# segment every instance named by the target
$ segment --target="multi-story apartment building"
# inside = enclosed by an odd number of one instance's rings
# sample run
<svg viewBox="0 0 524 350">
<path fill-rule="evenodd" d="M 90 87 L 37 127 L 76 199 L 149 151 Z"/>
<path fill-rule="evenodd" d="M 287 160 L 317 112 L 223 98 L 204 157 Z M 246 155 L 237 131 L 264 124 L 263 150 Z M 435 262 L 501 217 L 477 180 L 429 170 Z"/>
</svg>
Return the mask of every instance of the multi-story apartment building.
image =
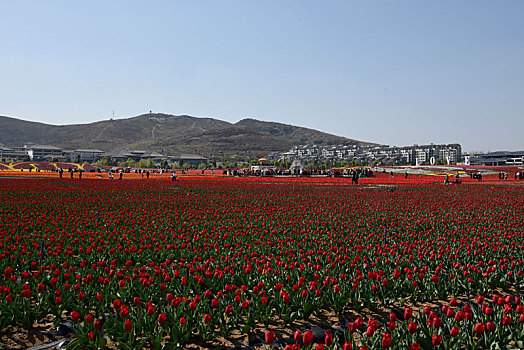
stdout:
<svg viewBox="0 0 524 350">
<path fill-rule="evenodd" d="M 449 164 L 455 164 L 461 161 L 462 157 L 461 148 L 460 144 L 438 144 L 416 145 L 400 147 L 384 145 L 366 146 L 353 145 L 332 145 L 328 146 L 308 145 L 295 146 L 289 152 L 275 152 L 269 155 L 267 159 L 283 159 L 292 160 L 297 158 L 306 160 L 311 159 L 352 160 L 366 161 L 367 163 L 378 162 L 388 162 L 396 164 L 435 164 L 439 158 L 442 163 L 446 163 L 449 159 Z"/>
</svg>

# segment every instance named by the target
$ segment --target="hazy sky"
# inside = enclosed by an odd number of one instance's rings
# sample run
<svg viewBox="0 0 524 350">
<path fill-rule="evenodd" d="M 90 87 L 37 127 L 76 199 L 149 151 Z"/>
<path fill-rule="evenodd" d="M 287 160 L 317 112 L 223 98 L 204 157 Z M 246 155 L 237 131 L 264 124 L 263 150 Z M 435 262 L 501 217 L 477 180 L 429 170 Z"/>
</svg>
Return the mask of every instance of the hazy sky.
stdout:
<svg viewBox="0 0 524 350">
<path fill-rule="evenodd" d="M 234 122 L 247 117 L 308 127 L 355 139 L 401 146 L 416 143 L 461 143 L 465 151 L 524 150 L 524 1 L 455 1 L 388 0 L 336 1 L 275 0 L 197 1 L 53 1 L 0 0 L 0 115 L 55 124 L 85 123 L 110 118 L 114 109 L 116 118 L 127 118 L 151 111 L 214 118 Z"/>
</svg>

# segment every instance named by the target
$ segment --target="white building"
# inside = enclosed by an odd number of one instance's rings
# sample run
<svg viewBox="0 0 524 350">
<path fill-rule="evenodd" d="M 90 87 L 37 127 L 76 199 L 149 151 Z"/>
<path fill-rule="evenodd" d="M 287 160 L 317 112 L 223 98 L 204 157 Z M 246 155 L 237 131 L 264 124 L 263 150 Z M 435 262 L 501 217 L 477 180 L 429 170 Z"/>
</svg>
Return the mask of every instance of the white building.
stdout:
<svg viewBox="0 0 524 350">
<path fill-rule="evenodd" d="M 27 145 L 26 150 L 30 160 L 35 161 L 41 161 L 46 160 L 46 156 L 57 157 L 62 157 L 62 149 L 51 145 Z"/>
</svg>

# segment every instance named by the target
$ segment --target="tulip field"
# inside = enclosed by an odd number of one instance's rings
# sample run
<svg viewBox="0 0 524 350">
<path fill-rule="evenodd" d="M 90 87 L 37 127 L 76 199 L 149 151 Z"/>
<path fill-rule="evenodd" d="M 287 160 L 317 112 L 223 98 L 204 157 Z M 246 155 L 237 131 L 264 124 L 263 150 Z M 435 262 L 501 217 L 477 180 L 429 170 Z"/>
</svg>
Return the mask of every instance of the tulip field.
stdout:
<svg viewBox="0 0 524 350">
<path fill-rule="evenodd" d="M 0 186 L 0 349 L 50 343 L 47 338 L 27 336 L 18 342 L 11 334 L 33 334 L 38 324 L 53 328 L 67 322 L 73 330 L 68 349 L 161 349 L 215 347 L 310 349 L 524 349 L 524 181 L 469 181 L 451 185 L 409 177 L 363 179 L 359 185 L 351 185 L 351 179 L 282 179 L 183 176 L 180 181 L 170 181 L 168 176 L 148 181 L 138 178 L 110 181 L 105 178 L 59 179 L 56 175 L 43 178 L 1 178 Z"/>
</svg>

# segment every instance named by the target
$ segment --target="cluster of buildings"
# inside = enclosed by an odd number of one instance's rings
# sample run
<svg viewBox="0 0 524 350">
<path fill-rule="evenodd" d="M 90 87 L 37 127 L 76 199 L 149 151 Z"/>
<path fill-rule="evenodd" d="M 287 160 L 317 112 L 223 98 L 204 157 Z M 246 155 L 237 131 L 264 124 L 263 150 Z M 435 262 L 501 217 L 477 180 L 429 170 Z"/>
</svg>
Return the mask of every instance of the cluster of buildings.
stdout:
<svg viewBox="0 0 524 350">
<path fill-rule="evenodd" d="M 154 151 L 134 150 L 126 150 L 118 149 L 107 152 L 97 149 L 83 149 L 69 150 L 49 145 L 26 144 L 22 147 L 10 148 L 0 146 L 0 160 L 5 161 L 30 160 L 31 161 L 54 161 L 84 163 L 91 163 L 102 159 L 106 157 L 116 163 L 131 159 L 137 162 L 141 160 L 150 160 L 155 164 L 159 165 L 163 163 L 171 164 L 175 163 L 184 164 L 188 164 L 192 166 L 197 166 L 202 163 L 207 164 L 208 159 L 196 154 L 190 154 L 168 155 L 159 153 Z"/>
<path fill-rule="evenodd" d="M 517 151 L 513 152 L 503 151 L 494 152 L 485 154 L 480 154 L 470 157 L 470 164 L 473 165 L 498 166 L 505 165 L 524 165 L 524 151 Z"/>
<path fill-rule="evenodd" d="M 324 146 L 316 145 L 304 145 L 296 146 L 286 152 L 275 152 L 269 155 L 268 160 L 284 160 L 291 161 L 298 159 L 305 161 L 321 160 L 342 161 L 353 160 L 360 163 L 375 164 L 390 164 L 395 165 L 410 164 L 414 165 L 433 164 L 439 163 L 446 164 L 456 164 L 462 161 L 462 152 L 460 144 L 441 144 L 415 145 L 402 147 L 383 145 L 365 146 L 353 144 L 343 145 Z"/>
<path fill-rule="evenodd" d="M 292 162 L 298 160 L 308 163 L 316 160 L 345 161 L 354 161 L 360 164 L 404 165 L 451 164 L 455 164 L 463 162 L 468 165 L 498 166 L 503 165 L 524 165 L 524 151 L 512 152 L 495 152 L 470 156 L 463 156 L 460 144 L 440 144 L 416 145 L 401 147 L 384 145 L 364 146 L 353 144 L 324 146 L 316 145 L 303 145 L 295 146 L 286 152 L 273 152 L 267 157 L 267 161 L 283 160 Z M 22 147 L 11 148 L 0 146 L 0 161 L 20 161 L 24 160 L 37 161 L 59 161 L 63 162 L 92 163 L 107 157 L 111 161 L 116 163 L 132 159 L 136 162 L 143 160 L 151 160 L 155 165 L 179 163 L 197 167 L 202 163 L 207 164 L 209 159 L 197 154 L 189 154 L 169 155 L 147 150 L 130 150 L 116 149 L 108 152 L 97 149 L 83 149 L 69 150 L 49 145 L 26 144 Z"/>
</svg>

